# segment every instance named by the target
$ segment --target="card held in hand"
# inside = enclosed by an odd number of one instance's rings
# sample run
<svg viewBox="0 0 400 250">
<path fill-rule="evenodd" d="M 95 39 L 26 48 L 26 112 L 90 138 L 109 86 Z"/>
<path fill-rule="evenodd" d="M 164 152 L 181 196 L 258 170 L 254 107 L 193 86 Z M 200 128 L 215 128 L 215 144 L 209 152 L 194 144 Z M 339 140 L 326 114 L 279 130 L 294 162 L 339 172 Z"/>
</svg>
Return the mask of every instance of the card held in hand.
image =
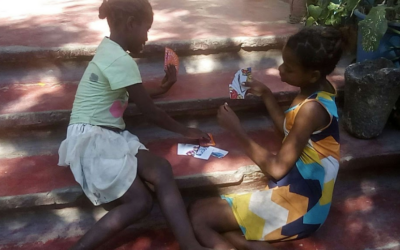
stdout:
<svg viewBox="0 0 400 250">
<path fill-rule="evenodd" d="M 208 133 L 209 137 L 210 137 L 210 141 L 208 141 L 204 139 L 200 139 L 199 142 L 200 146 L 205 147 L 211 146 L 215 146 L 216 145 L 213 137 L 211 133 Z"/>
<path fill-rule="evenodd" d="M 242 85 L 243 82 L 249 81 L 249 83 L 252 79 L 252 72 L 250 67 L 246 69 L 242 69 L 236 72 L 236 73 L 231 84 L 229 85 L 230 99 L 245 99 L 245 97 L 246 93 L 249 88 Z"/>
<path fill-rule="evenodd" d="M 179 59 L 176 53 L 171 49 L 166 47 L 165 49 L 165 53 L 164 68 L 166 70 L 168 65 L 171 64 L 175 66 L 177 72 L 178 74 L 179 68 Z"/>
</svg>

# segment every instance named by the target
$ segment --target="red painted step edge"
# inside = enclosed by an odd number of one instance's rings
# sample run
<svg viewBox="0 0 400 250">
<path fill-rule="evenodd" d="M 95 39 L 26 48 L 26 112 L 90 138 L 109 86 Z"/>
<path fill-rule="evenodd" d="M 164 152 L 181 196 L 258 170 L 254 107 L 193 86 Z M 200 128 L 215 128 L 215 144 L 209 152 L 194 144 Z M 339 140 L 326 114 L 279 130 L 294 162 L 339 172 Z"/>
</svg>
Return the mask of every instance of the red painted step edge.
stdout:
<svg viewBox="0 0 400 250">
<path fill-rule="evenodd" d="M 0 88 L 0 115 L 30 112 L 37 112 L 63 110 L 71 110 L 78 84 L 48 83 L 37 83 L 35 84 L 11 84 Z M 207 73 L 194 75 L 184 75 L 180 76 L 178 81 L 168 93 L 155 99 L 155 102 L 171 102 L 193 100 L 205 100 L 217 98 L 229 98 L 229 93 L 228 86 L 231 81 L 233 76 L 232 72 Z M 275 93 L 296 92 L 297 88 L 281 82 L 277 69 L 268 69 L 263 72 L 254 72 L 256 78 L 263 82 Z M 337 89 L 342 89 L 344 85 L 344 79 L 342 75 L 335 74 L 329 78 Z M 143 81 L 146 86 L 157 86 L 161 83 L 161 78 L 152 79 Z"/>
<path fill-rule="evenodd" d="M 5 159 L 0 159 L 0 196 L 8 196 L 44 192 L 59 188 L 77 185 L 69 168 L 57 166 L 58 160 L 58 155 L 39 155 L 19 158 Z M 197 142 L 185 139 L 168 139 L 156 141 L 146 145 L 150 151 L 157 155 L 164 157 L 171 163 L 175 177 L 185 176 L 203 173 L 208 173 L 224 171 L 233 171 L 243 166 L 255 164 L 239 148 L 232 135 L 225 133 L 213 135 L 217 144 L 216 147 L 230 151 L 228 155 L 221 159 L 212 157 L 207 161 L 188 156 L 177 156 L 177 143 L 190 143 L 197 144 Z M 280 141 L 278 137 L 273 130 L 251 131 L 250 136 L 261 144 L 266 146 L 273 150 L 277 150 Z"/>
</svg>

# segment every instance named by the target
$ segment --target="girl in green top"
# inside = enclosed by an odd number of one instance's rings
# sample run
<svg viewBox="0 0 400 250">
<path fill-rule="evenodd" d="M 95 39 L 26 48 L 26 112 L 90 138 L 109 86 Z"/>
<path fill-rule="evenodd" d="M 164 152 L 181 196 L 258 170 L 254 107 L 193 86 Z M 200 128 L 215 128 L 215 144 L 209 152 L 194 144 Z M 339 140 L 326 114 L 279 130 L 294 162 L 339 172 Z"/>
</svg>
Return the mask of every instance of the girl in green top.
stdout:
<svg viewBox="0 0 400 250">
<path fill-rule="evenodd" d="M 134 102 L 144 115 L 157 125 L 165 129 L 181 134 L 187 138 L 196 139 L 209 139 L 207 134 L 195 128 L 188 128 L 177 122 L 156 106 L 150 97 L 165 93 L 176 81 L 176 71 L 174 66 L 168 66 L 164 80 L 157 89 L 144 88 L 136 63 L 127 52 L 136 53 L 141 51 L 147 39 L 147 34 L 153 22 L 153 12 L 150 3 L 146 0 L 104 0 L 99 9 L 99 15 L 101 19 L 107 18 L 111 33 L 109 38 L 105 37 L 99 46 L 93 59 L 89 64 L 79 85 L 76 95 L 66 138 L 62 143 L 59 150 L 59 166 L 70 166 L 75 178 L 89 199 L 96 205 L 105 204 L 112 209 L 92 227 L 71 249 L 94 249 L 131 224 L 149 213 L 153 204 L 152 196 L 145 182 L 152 184 L 163 212 L 182 249 L 191 250 L 206 250 L 196 240 L 187 215 L 184 204 L 174 179 L 169 162 L 149 152 L 136 136 L 125 130 L 125 124 L 122 117 L 129 101 Z"/>
</svg>

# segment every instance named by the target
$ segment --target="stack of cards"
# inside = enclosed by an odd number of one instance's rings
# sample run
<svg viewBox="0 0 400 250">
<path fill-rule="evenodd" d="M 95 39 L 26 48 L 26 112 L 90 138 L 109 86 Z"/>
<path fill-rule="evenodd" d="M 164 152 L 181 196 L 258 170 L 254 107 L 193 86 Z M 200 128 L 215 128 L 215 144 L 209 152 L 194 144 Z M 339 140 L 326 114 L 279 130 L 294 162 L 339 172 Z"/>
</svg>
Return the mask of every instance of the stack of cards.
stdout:
<svg viewBox="0 0 400 250">
<path fill-rule="evenodd" d="M 174 65 L 176 69 L 176 73 L 178 74 L 179 68 L 179 59 L 176 53 L 171 49 L 166 47 L 165 50 L 164 68 L 166 70 L 168 65 L 170 64 Z"/>
<path fill-rule="evenodd" d="M 200 145 L 190 144 L 185 144 L 179 143 L 178 146 L 177 154 L 180 155 L 184 155 L 193 156 L 196 158 L 200 159 L 207 160 L 212 156 L 219 158 L 222 158 L 228 154 L 228 151 L 227 151 L 213 147 L 215 143 L 211 134 L 209 134 L 211 141 L 209 142 L 200 141 Z"/>
<path fill-rule="evenodd" d="M 230 95 L 230 99 L 245 99 L 245 97 L 246 93 L 249 88 L 242 85 L 244 82 L 248 81 L 250 82 L 252 77 L 251 74 L 251 69 L 250 67 L 246 69 L 242 69 L 238 71 L 237 71 L 232 82 L 229 86 Z"/>
</svg>

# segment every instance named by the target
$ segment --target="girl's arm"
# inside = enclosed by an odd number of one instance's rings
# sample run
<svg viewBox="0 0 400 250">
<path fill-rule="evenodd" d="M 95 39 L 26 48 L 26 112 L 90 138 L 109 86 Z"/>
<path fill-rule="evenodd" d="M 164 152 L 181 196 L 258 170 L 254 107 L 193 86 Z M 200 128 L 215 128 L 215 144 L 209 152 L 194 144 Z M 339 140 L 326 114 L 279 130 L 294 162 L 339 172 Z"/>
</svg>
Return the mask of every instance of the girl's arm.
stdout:
<svg viewBox="0 0 400 250">
<path fill-rule="evenodd" d="M 174 65 L 168 65 L 166 70 L 165 71 L 165 75 L 161 83 L 158 87 L 145 87 L 147 94 L 151 97 L 155 97 L 164 94 L 175 84 L 177 80 L 176 69 Z"/>
<path fill-rule="evenodd" d="M 198 129 L 185 127 L 181 124 L 173 119 L 162 110 L 155 106 L 153 101 L 148 94 L 146 90 L 141 83 L 126 87 L 128 92 L 130 101 L 136 104 L 140 111 L 151 121 L 158 126 L 165 129 L 173 132 L 178 133 L 190 139 L 204 139 L 209 140 L 209 136 L 205 133 Z"/>
<path fill-rule="evenodd" d="M 220 107 L 218 114 L 218 119 L 221 125 L 226 128 L 235 135 L 247 154 L 260 168 L 267 177 L 271 177 L 278 180 L 284 177 L 294 165 L 299 158 L 310 137 L 313 132 L 324 127 L 329 124 L 330 118 L 325 109 L 318 102 L 308 102 L 302 106 L 296 117 L 295 122 L 289 134 L 283 143 L 279 152 L 275 155 L 252 140 L 246 133 L 241 126 L 238 118 L 232 110 L 226 105 Z"/>
<path fill-rule="evenodd" d="M 279 132 L 283 135 L 284 135 L 283 126 L 285 115 L 282 109 L 279 105 L 272 93 L 272 92 L 267 86 L 260 82 L 254 79 L 253 78 L 252 82 L 248 82 L 244 83 L 244 86 L 249 87 L 251 88 L 247 91 L 254 95 L 259 96 L 261 97 L 273 121 Z"/>
</svg>

